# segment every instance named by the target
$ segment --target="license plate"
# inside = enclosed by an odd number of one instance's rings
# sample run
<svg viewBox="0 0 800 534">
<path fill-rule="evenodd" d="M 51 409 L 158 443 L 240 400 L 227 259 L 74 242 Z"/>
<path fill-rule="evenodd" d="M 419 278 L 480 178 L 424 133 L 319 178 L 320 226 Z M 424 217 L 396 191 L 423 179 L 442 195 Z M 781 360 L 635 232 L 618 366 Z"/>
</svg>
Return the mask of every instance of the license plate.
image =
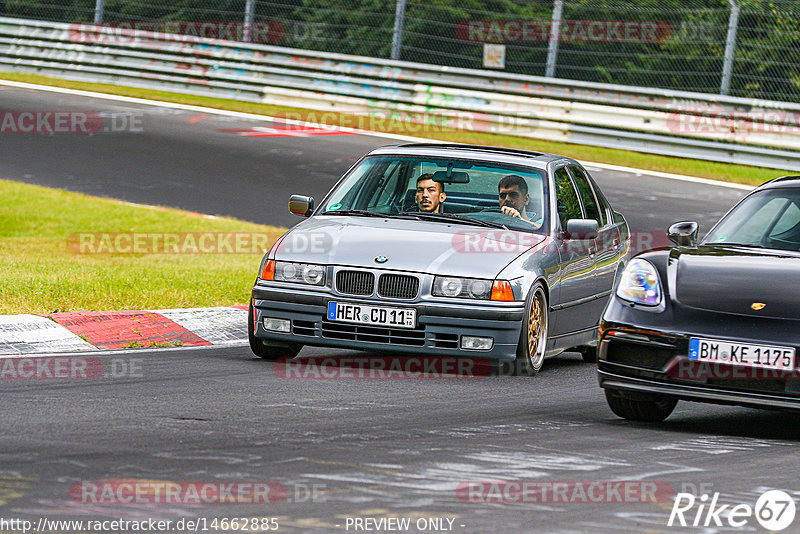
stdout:
<svg viewBox="0 0 800 534">
<path fill-rule="evenodd" d="M 795 365 L 795 349 L 791 347 L 747 344 L 701 338 L 691 338 L 689 348 L 689 359 L 703 362 L 720 363 L 756 368 L 784 370 L 793 370 Z"/>
<path fill-rule="evenodd" d="M 396 308 L 358 304 L 335 302 L 328 302 L 327 320 L 369 325 L 386 326 L 402 328 L 414 328 L 416 324 L 416 310 L 409 308 Z"/>
</svg>

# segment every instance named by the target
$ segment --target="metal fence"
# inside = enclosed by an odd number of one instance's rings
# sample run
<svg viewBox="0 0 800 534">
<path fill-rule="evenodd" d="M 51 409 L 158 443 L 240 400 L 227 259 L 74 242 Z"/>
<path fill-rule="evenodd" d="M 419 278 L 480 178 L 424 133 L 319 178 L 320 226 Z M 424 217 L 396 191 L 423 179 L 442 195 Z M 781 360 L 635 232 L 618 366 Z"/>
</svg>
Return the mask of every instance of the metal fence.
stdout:
<svg viewBox="0 0 800 534">
<path fill-rule="evenodd" d="M 327 123 L 328 111 L 340 111 L 341 126 L 384 130 L 390 122 L 406 135 L 436 136 L 437 132 L 452 130 L 484 132 L 776 168 L 800 170 L 800 104 L 566 80 L 355 56 L 154 32 L 116 29 L 94 25 L 69 24 L 0 17 L 0 70 L 35 73 L 60 78 L 116 84 L 267 103 L 322 112 L 308 114 L 300 120 Z"/>
<path fill-rule="evenodd" d="M 800 103 L 800 3 L 796 0 L 697 0 L 691 3 L 677 0 L 487 0 L 217 0 L 160 2 L 155 0 L 0 0 L 0 15 L 72 23 L 100 23 L 111 28 L 129 28 L 245 41 L 289 47 L 468 68 L 495 68 L 505 72 L 602 83 L 673 89 Z"/>
</svg>

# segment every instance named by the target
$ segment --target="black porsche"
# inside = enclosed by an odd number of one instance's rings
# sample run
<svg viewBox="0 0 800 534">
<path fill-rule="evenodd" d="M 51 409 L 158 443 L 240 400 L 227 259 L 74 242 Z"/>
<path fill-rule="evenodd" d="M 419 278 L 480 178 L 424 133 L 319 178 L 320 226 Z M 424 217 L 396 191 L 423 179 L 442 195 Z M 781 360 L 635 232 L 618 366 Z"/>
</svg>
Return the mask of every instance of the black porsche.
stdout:
<svg viewBox="0 0 800 534">
<path fill-rule="evenodd" d="M 693 222 L 675 223 L 668 232 L 672 247 L 645 252 L 630 260 L 620 277 L 600 323 L 600 341 L 598 359 L 599 381 L 611 410 L 620 417 L 643 421 L 661 421 L 670 415 L 678 400 L 683 400 L 776 409 L 800 409 L 800 374 L 796 352 L 800 349 L 800 176 L 789 176 L 770 181 L 749 193 L 714 226 L 702 242 L 697 242 L 698 225 Z"/>
</svg>

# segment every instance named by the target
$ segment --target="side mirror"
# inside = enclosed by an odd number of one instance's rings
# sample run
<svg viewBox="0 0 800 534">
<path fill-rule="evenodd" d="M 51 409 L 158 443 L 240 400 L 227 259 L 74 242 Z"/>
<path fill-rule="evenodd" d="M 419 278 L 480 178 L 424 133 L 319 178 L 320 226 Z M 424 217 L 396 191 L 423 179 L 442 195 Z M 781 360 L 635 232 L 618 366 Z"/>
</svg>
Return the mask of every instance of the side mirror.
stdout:
<svg viewBox="0 0 800 534">
<path fill-rule="evenodd" d="M 314 199 L 311 197 L 300 195 L 291 195 L 289 200 L 288 207 L 289 211 L 293 214 L 306 217 L 310 216 L 314 208 Z"/>
<path fill-rule="evenodd" d="M 567 221 L 566 230 L 566 237 L 569 239 L 583 240 L 592 239 L 596 239 L 598 235 L 599 225 L 597 221 L 593 219 L 571 219 Z"/>
<path fill-rule="evenodd" d="M 692 247 L 696 247 L 699 227 L 698 222 L 688 221 L 684 221 L 673 224 L 669 228 L 667 234 L 670 241 L 677 246 Z"/>
</svg>

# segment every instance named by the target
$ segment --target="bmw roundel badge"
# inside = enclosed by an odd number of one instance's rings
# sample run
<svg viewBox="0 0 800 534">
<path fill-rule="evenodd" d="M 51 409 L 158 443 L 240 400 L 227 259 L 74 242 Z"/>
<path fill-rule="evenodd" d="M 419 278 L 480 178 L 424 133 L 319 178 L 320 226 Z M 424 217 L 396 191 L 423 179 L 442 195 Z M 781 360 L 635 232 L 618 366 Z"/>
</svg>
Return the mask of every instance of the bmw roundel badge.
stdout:
<svg viewBox="0 0 800 534">
<path fill-rule="evenodd" d="M 388 258 L 384 256 L 378 256 L 373 260 L 376 262 L 382 264 L 387 262 L 388 260 Z"/>
</svg>

